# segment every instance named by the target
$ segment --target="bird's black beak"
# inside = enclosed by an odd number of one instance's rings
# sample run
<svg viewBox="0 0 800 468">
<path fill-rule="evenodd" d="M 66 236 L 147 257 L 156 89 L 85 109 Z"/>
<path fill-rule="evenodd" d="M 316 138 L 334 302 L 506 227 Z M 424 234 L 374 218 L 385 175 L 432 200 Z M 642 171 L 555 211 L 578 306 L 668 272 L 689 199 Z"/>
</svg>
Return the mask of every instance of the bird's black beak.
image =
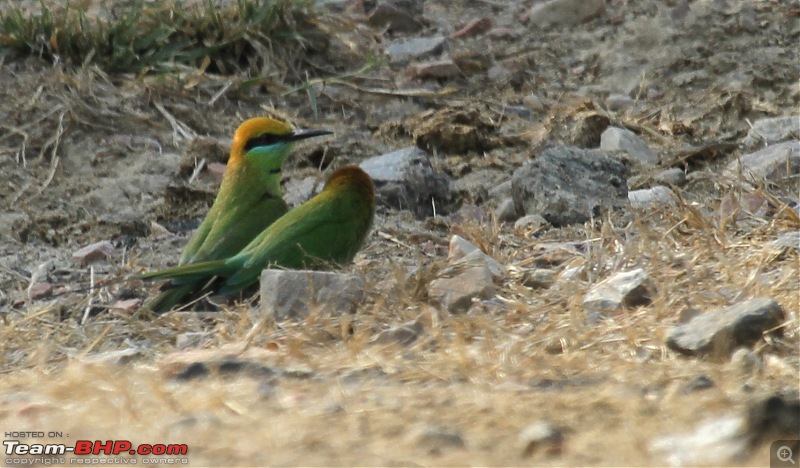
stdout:
<svg viewBox="0 0 800 468">
<path fill-rule="evenodd" d="M 318 136 L 334 134 L 332 131 L 315 129 L 300 129 L 296 130 L 288 136 L 287 140 L 292 141 L 296 141 Z"/>
</svg>

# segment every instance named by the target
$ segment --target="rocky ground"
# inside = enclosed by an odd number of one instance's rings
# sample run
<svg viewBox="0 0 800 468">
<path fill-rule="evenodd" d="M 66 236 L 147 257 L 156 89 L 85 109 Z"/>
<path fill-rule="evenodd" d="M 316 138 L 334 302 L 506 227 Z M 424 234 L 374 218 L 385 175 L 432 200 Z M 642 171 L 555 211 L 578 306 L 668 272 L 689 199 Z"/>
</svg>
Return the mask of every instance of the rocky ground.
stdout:
<svg viewBox="0 0 800 468">
<path fill-rule="evenodd" d="M 800 439 L 800 321 L 800 183 L 799 3 L 763 0 L 501 2 L 488 0 L 317 1 L 319 14 L 334 34 L 325 52 L 307 50 L 304 59 L 264 62 L 258 80 L 206 66 L 155 73 L 112 73 L 92 64 L 11 55 L 0 58 L 0 286 L 0 427 L 5 431 L 62 431 L 52 442 L 121 438 L 137 443 L 187 443 L 192 465 L 766 465 L 775 439 Z M 352 314 L 316 307 L 300 320 L 276 321 L 280 297 L 220 306 L 222 310 L 173 312 L 153 319 L 138 312 L 138 304 L 157 286 L 135 282 L 79 291 L 83 285 L 174 264 L 186 239 L 210 206 L 226 160 L 230 136 L 239 122 L 254 115 L 273 115 L 305 127 L 334 129 L 336 135 L 303 143 L 284 167 L 284 197 L 295 205 L 311 196 L 334 167 L 360 163 L 377 181 L 380 203 L 373 232 L 348 273 L 364 280 Z M 107 2 L 85 1 L 90 16 L 113 17 Z"/>
</svg>

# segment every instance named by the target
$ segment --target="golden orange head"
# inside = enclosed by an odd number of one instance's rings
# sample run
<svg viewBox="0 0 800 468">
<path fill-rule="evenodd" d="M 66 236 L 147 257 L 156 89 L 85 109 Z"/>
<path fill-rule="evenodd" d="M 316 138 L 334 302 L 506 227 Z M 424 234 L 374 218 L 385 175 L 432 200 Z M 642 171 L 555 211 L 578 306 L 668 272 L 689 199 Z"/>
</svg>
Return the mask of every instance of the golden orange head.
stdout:
<svg viewBox="0 0 800 468">
<path fill-rule="evenodd" d="M 247 120 L 240 125 L 235 132 L 231 152 L 231 163 L 241 159 L 245 154 L 254 149 L 270 147 L 274 145 L 285 144 L 310 137 L 331 134 L 332 132 L 324 130 L 296 130 L 289 124 L 278 120 L 266 117 L 255 117 Z"/>
</svg>

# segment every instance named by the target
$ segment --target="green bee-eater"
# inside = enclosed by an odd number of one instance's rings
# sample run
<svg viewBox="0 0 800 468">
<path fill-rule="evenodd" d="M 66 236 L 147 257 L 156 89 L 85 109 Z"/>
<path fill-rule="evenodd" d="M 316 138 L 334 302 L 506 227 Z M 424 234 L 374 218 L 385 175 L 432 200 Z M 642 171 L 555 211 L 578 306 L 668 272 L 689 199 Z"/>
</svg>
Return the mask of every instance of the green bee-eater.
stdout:
<svg viewBox="0 0 800 468">
<path fill-rule="evenodd" d="M 281 167 L 290 152 L 295 141 L 332 133 L 324 130 L 295 130 L 288 124 L 271 118 L 257 117 L 243 122 L 235 132 L 228 162 L 217 197 L 205 218 L 185 247 L 180 258 L 179 265 L 229 258 L 239 252 L 264 230 L 288 211 L 280 190 Z M 144 306 L 157 313 L 166 312 L 192 293 L 203 287 L 202 283 L 182 281 L 178 284 L 165 285 L 167 289 L 147 302 Z"/>
<path fill-rule="evenodd" d="M 212 284 L 211 288 L 222 294 L 230 294 L 238 292 L 257 282 L 263 269 L 269 267 L 322 269 L 345 264 L 351 261 L 365 240 L 373 221 L 375 209 L 375 192 L 372 180 L 364 171 L 355 166 L 348 166 L 337 170 L 331 175 L 322 191 L 306 203 L 290 211 L 272 224 L 237 254 L 227 259 L 188 264 L 141 275 L 140 279 L 167 279 L 177 282 L 187 281 L 193 284 Z"/>
</svg>

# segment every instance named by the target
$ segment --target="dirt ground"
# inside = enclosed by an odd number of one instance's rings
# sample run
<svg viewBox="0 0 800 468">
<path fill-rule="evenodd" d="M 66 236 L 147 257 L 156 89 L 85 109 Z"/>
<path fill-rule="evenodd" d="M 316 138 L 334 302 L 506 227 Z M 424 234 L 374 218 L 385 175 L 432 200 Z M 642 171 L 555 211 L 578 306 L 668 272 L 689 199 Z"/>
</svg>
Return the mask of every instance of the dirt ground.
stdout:
<svg viewBox="0 0 800 468">
<path fill-rule="evenodd" d="M 339 23 L 334 52 L 309 56 L 306 62 L 265 65 L 265 82 L 242 87 L 243 77 L 185 69 L 141 75 L 107 73 L 95 66 L 7 56 L 0 59 L 0 424 L 2 431 L 60 431 L 50 442 L 123 439 L 138 443 L 186 443 L 189 463 L 199 466 L 324 465 L 396 466 L 667 465 L 672 460 L 651 447 L 658 437 L 691 432 L 706 421 L 744 414 L 765 397 L 797 388 L 800 378 L 798 252 L 774 256 L 766 245 L 784 231 L 798 230 L 797 217 L 774 217 L 757 223 L 720 225 L 716 210 L 732 186 L 720 169 L 745 152 L 739 143 L 758 118 L 798 114 L 798 3 L 760 0 L 608 1 L 604 15 L 580 25 L 538 29 L 521 21 L 531 2 L 425 0 L 422 13 L 428 28 L 402 37 L 448 35 L 474 18 L 490 17 L 498 33 L 448 39 L 448 53 L 462 70 L 458 77 L 424 79 L 387 64 L 354 76 L 369 55 L 380 55 L 393 33 L 369 27 L 357 13 L 329 12 Z M 452 177 L 458 190 L 435 218 L 417 219 L 408 212 L 379 207 L 372 235 L 350 270 L 367 278 L 369 297 L 354 316 L 314 315 L 300 322 L 272 324 L 251 301 L 211 313 L 177 312 L 146 319 L 119 302 L 153 293 L 158 287 L 137 282 L 30 300 L 26 289 L 38 268 L 59 293 L 87 284 L 91 278 L 122 277 L 175 263 L 184 244 L 212 202 L 232 132 L 243 119 L 258 115 L 282 116 L 302 127 L 334 129 L 334 137 L 302 143 L 283 167 L 285 198 L 298 202 L 307 196 L 299 181 L 331 173 L 331 169 L 414 144 L 414 130 L 433 125 L 442 136 L 430 146 L 434 167 Z M 473 203 L 490 215 L 495 205 L 487 190 L 550 145 L 599 146 L 598 120 L 634 128 L 667 164 L 696 175 L 679 191 L 684 203 L 674 209 L 612 216 L 579 226 L 528 230 L 487 217 L 448 216 Z M 705 311 L 761 295 L 775 299 L 787 313 L 782 336 L 759 341 L 754 349 L 762 364 L 758 373 L 746 375 L 727 359 L 685 358 L 665 348 L 664 335 L 689 307 Z M 494 300 L 477 303 L 465 314 L 448 314 L 426 300 L 426 285 L 446 263 L 448 238 L 454 233 L 469 239 L 510 269 Z M 591 286 L 615 272 L 637 267 L 646 269 L 659 289 L 651 305 L 598 318 L 586 313 L 581 300 Z M 581 273 L 544 291 L 522 285 L 524 270 L 543 262 L 538 246 L 559 242 L 591 246 L 557 253 L 547 264 L 558 273 L 578 267 Z M 425 120 L 428 111 L 472 116 L 480 144 L 457 145 L 447 134 L 448 122 Z M 71 257 L 80 248 L 105 239 L 116 248 L 108 261 L 80 266 Z M 374 342 L 380 332 L 414 320 L 423 328 L 412 344 Z M 761 440 L 729 464 L 765 466 L 772 438 Z M 559 430 L 561 435 L 534 447 L 522 433 L 539 420 Z M 632 96 L 636 105 L 621 113 L 607 111 L 604 102 L 611 93 Z M 305 83 L 294 74 L 297 69 L 340 78 Z M 701 391 L 686 391 L 686 385 L 702 375 L 715 384 Z M 190 364 L 203 362 L 211 374 L 187 379 Z M 771 188 L 775 195 L 797 196 L 797 186 Z M 688 464 L 716 465 L 715 460 L 691 459 Z M 233 372 L 221 365 L 232 359 L 240 365 Z"/>
</svg>

